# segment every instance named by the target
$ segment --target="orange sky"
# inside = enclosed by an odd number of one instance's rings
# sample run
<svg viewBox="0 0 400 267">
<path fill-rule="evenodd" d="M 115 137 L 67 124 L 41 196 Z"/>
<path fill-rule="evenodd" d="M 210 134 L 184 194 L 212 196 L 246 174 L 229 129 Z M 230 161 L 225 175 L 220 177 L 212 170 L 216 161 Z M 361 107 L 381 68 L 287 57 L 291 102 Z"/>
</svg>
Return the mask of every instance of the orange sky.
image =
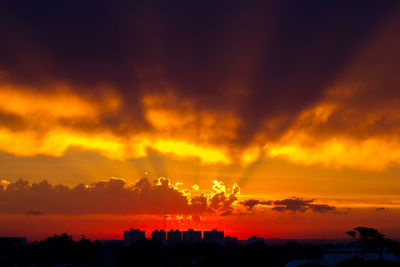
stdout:
<svg viewBox="0 0 400 267">
<path fill-rule="evenodd" d="M 0 29 L 6 40 L 0 47 L 0 115 L 0 234 L 25 236 L 34 240 L 65 231 L 77 238 L 82 234 L 99 239 L 121 238 L 122 231 L 130 227 L 150 230 L 162 227 L 162 205 L 167 205 L 168 227 L 183 229 L 191 227 L 205 230 L 217 227 L 241 238 L 253 235 L 275 238 L 344 238 L 346 231 L 358 226 L 374 227 L 390 237 L 400 238 L 400 141 L 399 38 L 400 21 L 398 4 L 366 4 L 361 9 L 356 5 L 326 4 L 320 6 L 268 4 L 247 4 L 182 6 L 183 13 L 164 4 L 109 7 L 100 2 L 96 7 L 71 5 L 67 11 L 59 6 L 48 4 L 37 10 L 30 5 L 10 6 L 0 12 L 7 22 Z M 169 202 L 160 197 L 160 191 L 170 195 Z"/>
</svg>

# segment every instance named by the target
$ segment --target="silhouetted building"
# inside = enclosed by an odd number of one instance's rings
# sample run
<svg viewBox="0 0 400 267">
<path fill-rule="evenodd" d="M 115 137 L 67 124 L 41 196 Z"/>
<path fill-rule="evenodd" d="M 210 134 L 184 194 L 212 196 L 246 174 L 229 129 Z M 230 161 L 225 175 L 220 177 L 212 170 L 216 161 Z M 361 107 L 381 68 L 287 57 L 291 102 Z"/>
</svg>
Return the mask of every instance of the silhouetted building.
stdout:
<svg viewBox="0 0 400 267">
<path fill-rule="evenodd" d="M 163 230 L 156 230 L 152 232 L 152 240 L 156 240 L 160 242 L 161 244 L 165 244 L 166 242 L 166 232 Z"/>
<path fill-rule="evenodd" d="M 24 237 L 0 237 L 0 246 L 23 246 L 27 244 L 27 239 Z"/>
<path fill-rule="evenodd" d="M 144 240 L 145 238 L 145 231 L 141 231 L 138 229 L 131 229 L 128 231 L 124 231 L 124 244 L 129 246 L 130 245 L 134 243 L 139 240 Z"/>
<path fill-rule="evenodd" d="M 248 244 L 252 244 L 255 243 L 260 242 L 264 243 L 264 237 L 260 237 L 252 236 L 253 237 L 249 237 L 248 240 Z"/>
<path fill-rule="evenodd" d="M 238 243 L 238 239 L 239 238 L 235 237 L 226 236 L 224 239 L 224 243 L 227 244 L 236 244 Z"/>
<path fill-rule="evenodd" d="M 178 230 L 169 230 L 171 231 L 167 232 L 167 240 L 169 244 L 176 244 L 182 242 L 182 232 Z"/>
<path fill-rule="evenodd" d="M 223 244 L 224 242 L 224 231 L 219 231 L 216 229 L 211 230 L 213 231 L 204 231 L 204 241 L 209 242 L 214 242 L 219 244 Z"/>
<path fill-rule="evenodd" d="M 183 242 L 188 243 L 200 243 L 201 241 L 201 231 L 195 231 L 192 229 L 188 229 L 188 231 L 183 231 Z"/>
</svg>

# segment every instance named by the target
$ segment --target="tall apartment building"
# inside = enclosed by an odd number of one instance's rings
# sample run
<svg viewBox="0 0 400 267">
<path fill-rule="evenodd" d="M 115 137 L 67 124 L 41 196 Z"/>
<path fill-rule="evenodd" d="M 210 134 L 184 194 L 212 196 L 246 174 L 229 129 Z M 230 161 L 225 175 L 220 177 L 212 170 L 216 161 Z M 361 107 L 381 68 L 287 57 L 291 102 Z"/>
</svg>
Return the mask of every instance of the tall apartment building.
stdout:
<svg viewBox="0 0 400 267">
<path fill-rule="evenodd" d="M 223 244 L 224 242 L 224 231 L 219 231 L 216 229 L 212 229 L 212 231 L 205 231 L 203 232 L 204 236 L 204 241 L 209 242 L 214 242 L 219 244 Z"/>
<path fill-rule="evenodd" d="M 167 240 L 168 244 L 176 244 L 182 242 L 182 232 L 178 230 L 169 230 L 171 231 L 167 232 Z"/>
<path fill-rule="evenodd" d="M 161 244 L 165 244 L 166 242 L 166 232 L 163 230 L 156 230 L 152 232 L 152 240 L 156 240 L 160 242 Z"/>
<path fill-rule="evenodd" d="M 192 229 L 188 229 L 188 231 L 183 231 L 183 242 L 188 243 L 192 243 L 192 244 L 196 243 L 200 243 L 201 241 L 201 231 L 195 231 Z"/>
</svg>

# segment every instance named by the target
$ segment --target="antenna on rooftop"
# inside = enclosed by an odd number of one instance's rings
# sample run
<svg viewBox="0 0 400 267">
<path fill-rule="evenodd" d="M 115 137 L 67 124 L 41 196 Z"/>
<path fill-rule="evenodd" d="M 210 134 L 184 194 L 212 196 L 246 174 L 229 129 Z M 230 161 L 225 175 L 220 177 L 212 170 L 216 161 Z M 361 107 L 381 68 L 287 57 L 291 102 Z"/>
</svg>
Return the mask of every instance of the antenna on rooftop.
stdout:
<svg viewBox="0 0 400 267">
<path fill-rule="evenodd" d="M 164 231 L 166 231 L 166 221 L 165 208 L 164 209 Z"/>
</svg>

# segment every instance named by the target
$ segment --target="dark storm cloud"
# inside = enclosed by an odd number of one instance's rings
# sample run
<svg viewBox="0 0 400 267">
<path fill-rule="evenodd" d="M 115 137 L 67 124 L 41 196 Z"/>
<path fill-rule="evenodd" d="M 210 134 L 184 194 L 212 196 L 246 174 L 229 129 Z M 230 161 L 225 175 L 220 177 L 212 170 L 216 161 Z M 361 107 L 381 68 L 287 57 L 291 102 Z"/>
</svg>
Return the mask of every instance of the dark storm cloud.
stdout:
<svg viewBox="0 0 400 267">
<path fill-rule="evenodd" d="M 156 184 L 150 183 L 147 178 L 142 178 L 134 184 L 128 184 L 124 179 L 111 178 L 107 181 L 101 181 L 88 185 L 80 184 L 72 188 L 61 184 L 57 185 L 52 185 L 46 181 L 32 184 L 22 179 L 12 183 L 0 183 L 0 214 L 23 214 L 36 216 L 50 214 L 80 215 L 85 214 L 163 214 L 164 209 L 170 214 L 220 214 L 233 209 L 234 202 L 237 198 L 238 191 L 233 190 L 231 194 L 218 193 L 209 195 L 209 199 L 203 195 L 194 197 L 189 201 L 188 192 L 185 194 L 173 187 L 167 178 L 159 178 Z"/>
<path fill-rule="evenodd" d="M 118 3 L 107 1 L 8 1 L 1 7 L 0 81 L 20 85 L 28 85 L 41 90 L 49 89 L 48 82 L 65 82 L 84 97 L 96 101 L 98 85 L 112 86 L 123 98 L 122 108 L 119 113 L 102 117 L 101 124 L 118 132 L 135 131 L 150 128 L 143 116 L 142 95 L 150 93 L 161 93 L 172 90 L 178 95 L 178 99 L 190 101 L 197 111 L 229 111 L 246 123 L 239 126 L 237 137 L 225 141 L 237 142 L 241 144 L 250 142 L 256 133 L 261 130 L 267 132 L 269 138 L 275 138 L 291 125 L 297 114 L 321 100 L 326 94 L 326 89 L 335 82 L 376 30 L 395 7 L 396 1 L 362 1 L 358 2 L 332 1 L 295 1 L 273 2 L 223 1 L 179 2 L 155 1 Z"/>
</svg>

